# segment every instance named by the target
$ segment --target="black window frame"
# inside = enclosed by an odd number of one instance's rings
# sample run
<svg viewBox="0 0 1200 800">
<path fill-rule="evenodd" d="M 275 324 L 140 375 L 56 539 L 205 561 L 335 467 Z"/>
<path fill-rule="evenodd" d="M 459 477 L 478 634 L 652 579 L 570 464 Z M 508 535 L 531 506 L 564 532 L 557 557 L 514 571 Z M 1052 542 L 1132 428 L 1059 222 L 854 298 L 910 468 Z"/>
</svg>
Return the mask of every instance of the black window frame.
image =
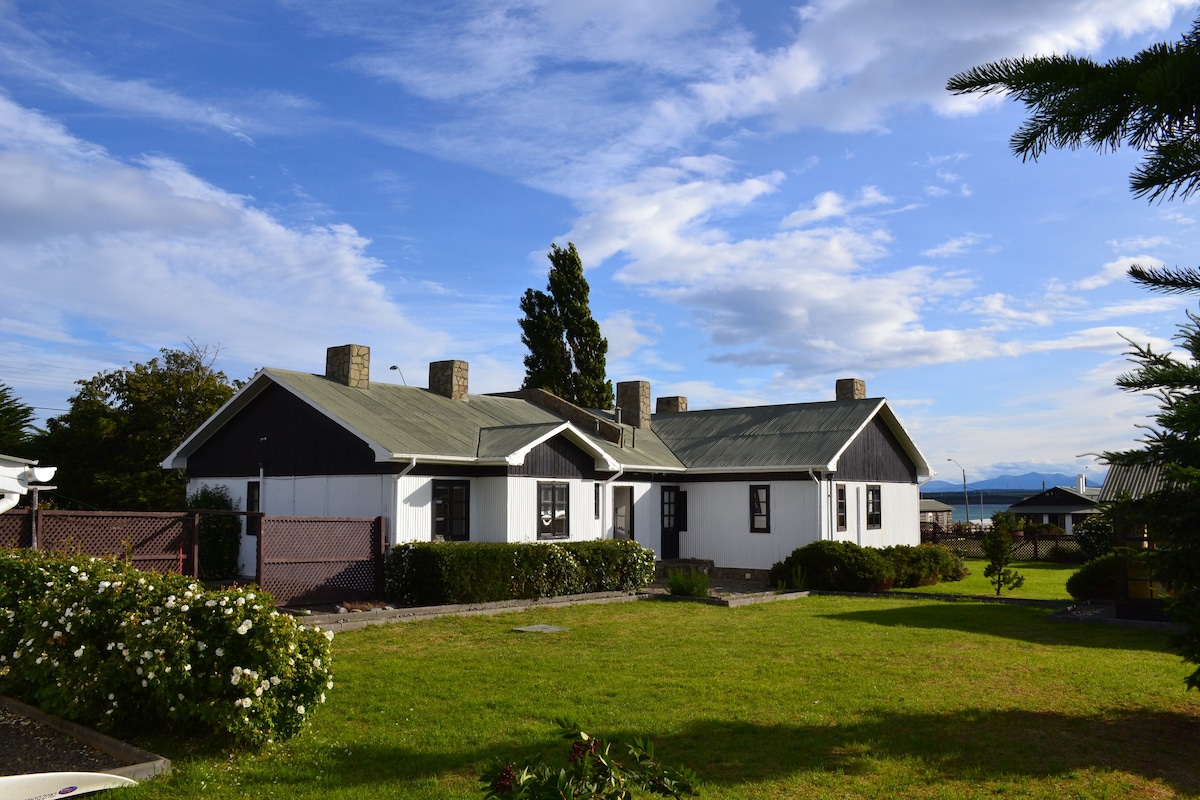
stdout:
<svg viewBox="0 0 1200 800">
<path fill-rule="evenodd" d="M 848 501 L 847 488 L 846 484 L 835 484 L 836 531 L 842 532 L 848 530 Z"/>
<path fill-rule="evenodd" d="M 749 524 L 751 533 L 771 533 L 770 519 L 771 515 L 770 498 L 771 493 L 769 484 L 749 485 Z"/>
<path fill-rule="evenodd" d="M 464 480 L 434 479 L 432 483 L 431 491 L 432 495 L 431 510 L 431 541 L 470 541 L 470 481 Z M 446 502 L 449 506 L 447 510 L 449 515 L 446 522 L 446 530 L 448 535 L 442 537 L 438 532 L 438 511 L 439 495 L 443 491 L 447 496 Z M 457 505 L 463 510 L 462 521 L 463 532 L 461 536 L 453 536 L 454 509 Z M 453 496 L 455 489 L 461 489 L 465 492 L 462 501 L 454 501 Z"/>
<path fill-rule="evenodd" d="M 880 529 L 882 526 L 882 496 L 881 485 L 872 485 L 868 484 L 866 487 L 866 528 L 870 530 Z"/>
<path fill-rule="evenodd" d="M 538 481 L 536 502 L 537 510 L 537 539 L 542 540 L 563 540 L 570 538 L 570 486 L 568 482 L 552 481 Z M 547 507 L 550 512 L 550 523 L 544 523 Z M 561 519 L 561 531 L 557 531 L 557 522 Z M 558 514 L 561 506 L 562 516 Z"/>
</svg>

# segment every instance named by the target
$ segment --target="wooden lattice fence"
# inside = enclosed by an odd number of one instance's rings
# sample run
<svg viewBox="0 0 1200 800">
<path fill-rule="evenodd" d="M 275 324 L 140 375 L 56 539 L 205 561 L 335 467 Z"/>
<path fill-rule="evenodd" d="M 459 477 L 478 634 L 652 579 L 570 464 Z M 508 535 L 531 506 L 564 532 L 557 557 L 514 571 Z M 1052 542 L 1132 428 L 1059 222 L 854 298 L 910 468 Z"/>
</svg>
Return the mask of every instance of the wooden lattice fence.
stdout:
<svg viewBox="0 0 1200 800">
<path fill-rule="evenodd" d="M 1028 534 L 1014 536 L 1013 549 L 1014 560 L 1027 561 L 1044 561 L 1081 562 L 1085 559 L 1078 540 L 1074 535 Z M 965 535 L 936 530 L 922 526 L 921 543 L 941 544 L 953 548 L 966 558 L 980 559 L 985 558 L 982 546 L 982 532 L 975 532 Z"/>
<path fill-rule="evenodd" d="M 12 510 L 0 515 L 0 547 L 26 548 L 127 558 L 139 569 L 197 576 L 198 563 L 196 530 L 198 516 L 196 512 L 136 512 L 58 511 L 27 509 L 23 511 Z"/>
<path fill-rule="evenodd" d="M 260 586 L 272 594 L 278 605 L 316 604 L 373 598 L 382 596 L 385 531 L 385 518 L 327 518 L 263 517 L 259 536 L 257 573 Z"/>
</svg>

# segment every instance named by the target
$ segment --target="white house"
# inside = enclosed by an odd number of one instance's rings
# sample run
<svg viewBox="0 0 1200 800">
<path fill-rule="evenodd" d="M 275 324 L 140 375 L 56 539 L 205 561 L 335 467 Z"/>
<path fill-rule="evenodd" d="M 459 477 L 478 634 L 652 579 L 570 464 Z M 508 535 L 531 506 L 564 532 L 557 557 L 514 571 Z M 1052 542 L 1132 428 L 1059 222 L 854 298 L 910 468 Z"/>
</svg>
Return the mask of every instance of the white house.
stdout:
<svg viewBox="0 0 1200 800">
<path fill-rule="evenodd" d="M 163 467 L 187 469 L 190 492 L 202 484 L 226 486 L 245 510 L 292 516 L 385 516 L 390 544 L 434 539 L 508 542 L 634 538 L 662 559 L 700 558 L 724 567 L 766 569 L 798 547 L 819 539 L 841 539 L 871 546 L 919 543 L 919 483 L 930 467 L 883 398 L 866 399 L 862 380 L 839 380 L 835 401 L 687 412 L 686 397 L 660 398 L 654 415 L 647 381 L 618 383 L 616 410 L 584 410 L 540 389 L 493 395 L 468 394 L 468 365 L 461 361 L 432 362 L 428 389 L 370 382 L 368 347 L 347 345 L 328 349 L 325 375 L 264 368 L 163 462 Z M 243 543 L 243 560 L 252 564 L 254 541 L 249 535 Z"/>
</svg>

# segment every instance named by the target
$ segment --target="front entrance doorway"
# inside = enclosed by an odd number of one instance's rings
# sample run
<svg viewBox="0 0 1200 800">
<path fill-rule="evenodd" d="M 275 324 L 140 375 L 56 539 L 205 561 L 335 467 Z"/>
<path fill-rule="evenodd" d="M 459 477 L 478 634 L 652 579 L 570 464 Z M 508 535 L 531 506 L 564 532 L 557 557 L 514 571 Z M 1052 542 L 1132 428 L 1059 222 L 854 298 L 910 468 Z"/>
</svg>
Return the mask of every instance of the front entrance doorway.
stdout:
<svg viewBox="0 0 1200 800">
<path fill-rule="evenodd" d="M 633 487 L 613 487 L 613 505 L 614 539 L 635 539 L 634 524 Z"/>
<path fill-rule="evenodd" d="M 680 532 L 686 529 L 686 492 L 680 490 L 679 486 L 663 486 L 661 496 L 661 538 L 659 560 L 665 560 L 676 559 L 680 558 Z"/>
</svg>

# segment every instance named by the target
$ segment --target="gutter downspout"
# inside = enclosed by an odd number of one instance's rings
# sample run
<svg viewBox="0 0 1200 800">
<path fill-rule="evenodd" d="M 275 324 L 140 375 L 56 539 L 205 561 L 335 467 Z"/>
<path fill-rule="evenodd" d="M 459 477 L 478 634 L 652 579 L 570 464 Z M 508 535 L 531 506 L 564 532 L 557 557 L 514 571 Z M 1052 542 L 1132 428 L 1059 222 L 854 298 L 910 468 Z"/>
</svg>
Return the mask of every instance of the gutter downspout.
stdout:
<svg viewBox="0 0 1200 800">
<path fill-rule="evenodd" d="M 820 488 L 820 481 L 817 477 L 812 468 L 808 468 L 807 473 L 811 479 L 815 483 L 818 496 L 819 498 Z M 819 539 L 825 539 L 825 533 L 824 528 L 827 527 L 818 525 Z M 827 493 L 827 504 L 831 499 L 828 495 L 828 490 Z"/>
<path fill-rule="evenodd" d="M 398 501 L 399 481 L 409 474 L 417 464 L 417 456 L 413 455 L 406 466 L 397 474 L 393 486 L 393 490 L 390 494 L 391 517 L 387 539 L 384 543 L 385 549 L 390 549 L 394 543 L 394 538 L 399 534 L 398 525 L 399 520 Z"/>
</svg>

